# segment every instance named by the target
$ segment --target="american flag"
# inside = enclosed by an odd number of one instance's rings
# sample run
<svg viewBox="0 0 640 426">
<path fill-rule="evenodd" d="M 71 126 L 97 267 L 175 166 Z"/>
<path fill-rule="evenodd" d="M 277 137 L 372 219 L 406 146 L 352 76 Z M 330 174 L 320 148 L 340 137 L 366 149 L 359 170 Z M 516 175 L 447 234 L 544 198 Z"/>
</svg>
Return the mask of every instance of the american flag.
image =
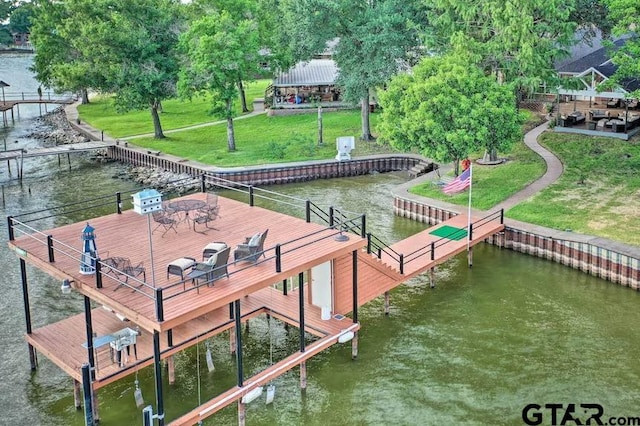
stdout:
<svg viewBox="0 0 640 426">
<path fill-rule="evenodd" d="M 471 167 L 470 167 L 457 177 L 451 182 L 443 187 L 443 193 L 451 195 L 460 192 L 464 190 L 470 186 L 471 180 Z"/>
</svg>

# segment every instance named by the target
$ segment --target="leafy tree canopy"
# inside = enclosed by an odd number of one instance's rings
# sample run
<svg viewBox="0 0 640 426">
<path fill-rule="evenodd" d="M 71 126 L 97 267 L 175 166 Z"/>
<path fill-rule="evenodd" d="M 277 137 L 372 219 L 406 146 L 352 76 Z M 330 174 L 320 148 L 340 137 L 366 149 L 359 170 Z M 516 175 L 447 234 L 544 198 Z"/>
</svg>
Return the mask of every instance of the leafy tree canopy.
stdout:
<svg viewBox="0 0 640 426">
<path fill-rule="evenodd" d="M 468 157 L 470 153 L 480 149 L 505 151 L 522 136 L 512 88 L 507 85 L 501 85 L 465 58 L 454 56 L 424 58 L 410 73 L 395 77 L 384 92 L 380 93 L 380 100 L 383 110 L 380 120 L 380 138 L 396 148 L 404 151 L 417 150 L 422 154 L 441 162 L 457 161 Z"/>
<path fill-rule="evenodd" d="M 20 3 L 11 13 L 9 19 L 9 23 L 8 28 L 10 32 L 17 33 L 29 33 L 31 25 L 31 20 L 33 13 L 33 7 L 31 3 Z"/>
<path fill-rule="evenodd" d="M 213 11 L 192 23 L 189 29 L 180 37 L 180 48 L 187 58 L 185 66 L 180 73 L 178 87 L 180 95 L 189 96 L 200 93 L 210 93 L 213 99 L 212 112 L 227 118 L 229 151 L 235 151 L 235 140 L 233 134 L 233 102 L 238 94 L 237 83 L 242 77 L 255 74 L 259 62 L 258 58 L 259 42 L 256 22 L 250 18 L 241 18 L 241 14 L 233 15 L 225 10 L 219 12 Z"/>
<path fill-rule="evenodd" d="M 471 58 L 484 69 L 495 74 L 499 81 L 516 82 L 515 89 L 536 87 L 542 81 L 551 81 L 555 76 L 554 61 L 566 55 L 566 49 L 575 42 L 574 35 L 577 24 L 571 21 L 570 16 L 574 8 L 574 2 L 563 0 L 434 0 L 431 12 L 437 25 L 440 46 L 448 50 L 452 47 Z"/>
<path fill-rule="evenodd" d="M 613 31 L 614 35 L 627 37 L 625 44 L 617 50 L 613 51 L 611 57 L 614 64 L 618 67 L 614 76 L 610 79 L 610 83 L 625 86 L 625 83 L 632 82 L 637 86 L 640 82 L 640 35 L 639 31 L 640 19 L 640 3 L 636 0 L 609 0 L 609 6 L 611 19 L 615 24 Z M 636 89 L 631 95 L 635 97 L 640 97 L 640 89 Z"/>
<path fill-rule="evenodd" d="M 416 2 L 408 2 L 404 0 L 336 0 L 332 1 L 320 0 L 281 0 L 281 21 L 280 30 L 286 34 L 289 41 L 289 50 L 295 59 L 304 60 L 325 50 L 327 41 L 339 39 L 333 56 L 340 71 L 338 83 L 342 90 L 343 99 L 355 103 L 362 103 L 362 139 L 371 139 L 368 121 L 368 110 L 369 90 L 383 85 L 404 66 L 411 63 L 419 54 L 422 43 L 420 31 L 424 23 L 418 20 L 425 14 L 418 13 Z"/>
</svg>

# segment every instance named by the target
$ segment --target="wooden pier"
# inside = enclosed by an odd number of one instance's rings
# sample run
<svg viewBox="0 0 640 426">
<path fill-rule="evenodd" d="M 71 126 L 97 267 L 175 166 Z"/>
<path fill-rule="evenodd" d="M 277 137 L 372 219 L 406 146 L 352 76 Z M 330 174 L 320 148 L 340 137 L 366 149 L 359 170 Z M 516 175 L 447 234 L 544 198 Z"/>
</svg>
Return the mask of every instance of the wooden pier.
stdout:
<svg viewBox="0 0 640 426">
<path fill-rule="evenodd" d="M 97 142 L 85 142 L 70 144 L 59 145 L 51 147 L 19 149 L 0 151 L 0 161 L 7 161 L 8 165 L 10 160 L 15 160 L 18 178 L 22 178 L 23 174 L 24 159 L 36 157 L 58 155 L 59 157 L 66 154 L 69 167 L 71 163 L 70 156 L 73 153 L 84 153 L 97 150 L 106 149 L 114 145 L 114 142 Z"/>
<path fill-rule="evenodd" d="M 9 100 L 3 99 L 0 103 L 0 112 L 2 113 L 3 121 L 3 126 L 7 127 L 9 124 L 9 120 L 7 116 L 7 112 L 10 112 L 11 120 L 15 121 L 14 112 L 14 106 L 18 111 L 19 116 L 19 105 L 24 104 L 30 104 L 45 105 L 45 113 L 47 112 L 46 107 L 47 104 L 57 104 L 61 105 L 66 104 L 70 104 L 75 101 L 69 96 L 58 98 L 51 98 L 51 96 L 30 98 L 25 98 L 23 93 L 22 99 Z"/>
<path fill-rule="evenodd" d="M 301 388 L 306 386 L 306 360 L 340 341 L 351 341 L 353 357 L 357 356 L 358 307 L 383 294 L 410 278 L 429 270 L 480 242 L 503 229 L 501 211 L 483 218 L 459 216 L 390 246 L 383 244 L 366 232 L 364 216 L 355 218 L 331 217 L 332 227 L 318 222 L 329 217 L 322 212 L 313 217 L 307 202 L 307 220 L 299 219 L 219 196 L 220 216 L 207 232 L 195 232 L 189 220 L 179 224 L 176 231 L 148 233 L 148 218 L 127 210 L 89 220 L 96 231 L 99 257 L 126 256 L 135 264 L 143 262 L 146 277 L 119 278 L 99 259 L 96 274 L 84 275 L 79 272 L 81 257 L 79 238 L 86 223 L 76 223 L 48 230 L 37 230 L 29 216 L 10 218 L 10 247 L 20 257 L 24 292 L 28 294 L 25 262 L 60 280 L 69 279 L 73 289 L 85 296 L 85 313 L 36 329 L 31 329 L 26 296 L 27 341 L 32 349 L 44 354 L 78 382 L 82 380 L 80 369 L 86 362 L 92 365 L 95 377 L 91 384 L 94 390 L 152 364 L 156 365 L 156 387 L 161 386 L 158 363 L 208 337 L 230 331 L 230 343 L 236 350 L 239 384 L 170 423 L 174 425 L 194 424 L 236 401 L 243 411 L 242 397 L 294 367 L 300 366 Z M 262 314 L 268 314 L 300 329 L 302 348 L 250 378 L 243 377 L 239 326 L 243 322 Z M 196 284 L 167 273 L 167 265 L 174 260 L 186 256 L 201 260 L 203 247 L 213 241 L 224 241 L 232 250 L 247 237 L 269 228 L 264 254 L 256 263 L 241 262 L 228 264 L 228 276 L 217 280 L 212 286 Z M 136 342 L 137 359 L 132 353 L 124 363 L 114 362 L 109 346 L 89 347 L 87 335 L 95 342 L 124 328 L 138 328 L 142 331 Z M 329 292 L 330 316 L 324 315 L 318 293 Z M 328 283 L 319 279 L 324 266 L 329 265 Z M 317 340 L 305 347 L 304 333 L 316 336 Z M 205 201 L 205 194 L 199 193 L 182 198 Z M 88 300 L 107 307 L 91 309 Z M 298 282 L 297 289 L 289 288 L 291 282 Z M 160 402 L 156 410 L 164 412 Z"/>
</svg>

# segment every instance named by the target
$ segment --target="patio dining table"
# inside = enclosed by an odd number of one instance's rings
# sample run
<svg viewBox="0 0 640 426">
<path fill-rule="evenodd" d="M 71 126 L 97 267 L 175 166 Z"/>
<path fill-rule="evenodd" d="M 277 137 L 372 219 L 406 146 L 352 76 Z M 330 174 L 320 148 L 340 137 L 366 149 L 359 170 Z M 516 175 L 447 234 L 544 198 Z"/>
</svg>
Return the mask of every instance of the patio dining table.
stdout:
<svg viewBox="0 0 640 426">
<path fill-rule="evenodd" d="M 167 203 L 167 207 L 173 211 L 178 214 L 184 213 L 184 215 L 179 222 L 188 222 L 190 220 L 189 213 L 203 208 L 207 205 L 205 201 L 199 200 L 192 200 L 189 199 L 185 200 L 179 200 Z"/>
</svg>

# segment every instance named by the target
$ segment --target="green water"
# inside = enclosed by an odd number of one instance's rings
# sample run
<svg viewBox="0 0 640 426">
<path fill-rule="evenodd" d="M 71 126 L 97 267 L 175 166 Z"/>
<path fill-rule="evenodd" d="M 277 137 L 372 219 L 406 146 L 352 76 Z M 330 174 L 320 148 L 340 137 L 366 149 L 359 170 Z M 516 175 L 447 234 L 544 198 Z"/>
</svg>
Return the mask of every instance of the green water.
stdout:
<svg viewBox="0 0 640 426">
<path fill-rule="evenodd" d="M 640 368 L 636 361 L 640 348 L 639 293 L 546 261 L 486 245 L 475 248 L 473 269 L 469 269 L 462 255 L 437 268 L 437 287 L 430 290 L 426 277 L 415 279 L 391 292 L 391 315 L 385 317 L 381 300 L 376 300 L 360 309 L 361 329 L 358 360 L 352 362 L 350 344 L 336 346 L 308 361 L 308 389 L 301 393 L 297 369 L 276 380 L 276 400 L 268 407 L 262 397 L 247 406 L 247 425 L 522 425 L 521 408 L 530 403 L 601 403 L 607 415 L 638 415 L 637 403 Z M 2 352 L 2 366 L 15 380 L 3 383 L 0 401 L 10 414 L 0 424 L 83 425 L 82 413 L 74 410 L 70 379 L 41 355 L 39 371 L 29 376 L 26 345 L 20 341 L 24 328 L 19 297 L 19 282 L 14 276 L 11 288 L 15 324 L 3 326 L 2 335 L 10 341 L 11 352 Z M 367 213 L 370 229 L 387 241 L 394 241 L 423 229 L 424 225 L 392 216 L 391 188 L 404 180 L 403 174 L 387 174 L 282 186 L 271 189 Z M 165 405 L 168 421 L 236 384 L 235 360 L 229 353 L 226 333 L 176 357 L 176 385 L 164 384 Z M 298 350 L 298 329 L 285 330 L 281 323 L 261 317 L 251 321 L 243 333 L 246 377 Z M 134 405 L 132 377 L 99 390 L 101 425 L 141 425 L 140 411 Z M 60 284 L 30 270 L 30 279 L 45 285 L 32 291 L 32 306 L 38 306 L 36 320 L 40 325 L 82 310 L 82 301 L 79 297 L 63 298 L 56 287 Z M 154 403 L 153 370 L 148 368 L 138 372 L 146 403 Z M 235 404 L 208 419 L 204 424 L 237 424 Z M 214 373 L 208 373 L 204 355 L 207 345 L 211 348 L 216 366 Z M 54 190 L 47 199 L 69 201 L 69 191 Z M 62 171 L 59 178 L 46 179 L 48 186 L 76 176 Z M 110 173 L 108 168 L 85 170 L 84 174 L 101 173 L 102 179 Z M 18 259 L 3 257 L 15 274 Z M 74 194 L 81 193 L 85 184 L 76 178 Z M 291 214 L 303 213 L 286 207 Z"/>
</svg>

